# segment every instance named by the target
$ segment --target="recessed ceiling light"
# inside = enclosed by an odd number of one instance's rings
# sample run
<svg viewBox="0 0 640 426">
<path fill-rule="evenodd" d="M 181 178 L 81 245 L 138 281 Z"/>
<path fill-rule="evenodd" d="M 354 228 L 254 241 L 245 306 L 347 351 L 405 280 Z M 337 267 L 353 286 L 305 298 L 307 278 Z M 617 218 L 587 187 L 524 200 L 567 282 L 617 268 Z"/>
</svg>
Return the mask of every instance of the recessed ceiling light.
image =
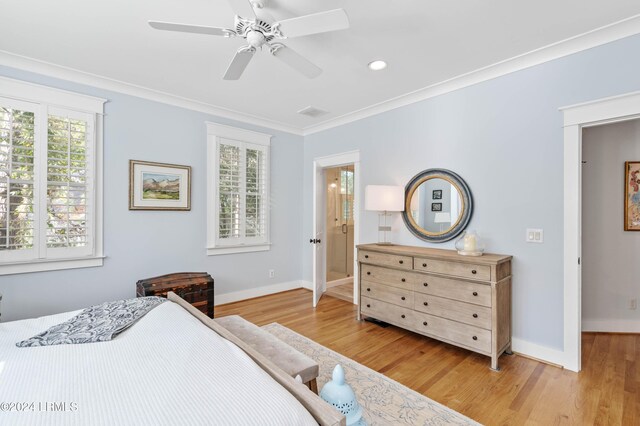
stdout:
<svg viewBox="0 0 640 426">
<path fill-rule="evenodd" d="M 376 60 L 369 63 L 368 66 L 371 70 L 377 71 L 385 69 L 387 67 L 387 63 L 385 61 L 381 60 Z"/>
</svg>

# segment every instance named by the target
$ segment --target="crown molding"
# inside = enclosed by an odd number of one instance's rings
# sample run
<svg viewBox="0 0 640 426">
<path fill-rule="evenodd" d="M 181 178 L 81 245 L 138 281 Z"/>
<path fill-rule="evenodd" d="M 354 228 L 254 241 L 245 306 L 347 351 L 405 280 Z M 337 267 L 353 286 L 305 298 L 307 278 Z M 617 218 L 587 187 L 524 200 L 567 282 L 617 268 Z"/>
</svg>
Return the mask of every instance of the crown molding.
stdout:
<svg viewBox="0 0 640 426">
<path fill-rule="evenodd" d="M 531 51 L 426 87 L 343 115 L 302 129 L 305 136 L 326 130 L 434 97 L 502 76 L 579 52 L 627 37 L 640 33 L 640 15 L 635 15 L 631 17 Z"/>
<path fill-rule="evenodd" d="M 10 67 L 98 88 L 175 106 L 245 123 L 302 136 L 302 129 L 288 124 L 256 116 L 171 94 L 153 89 L 62 66 L 0 50 L 0 64 Z"/>
<path fill-rule="evenodd" d="M 441 95 L 547 62 L 640 33 L 640 14 L 631 17 L 499 62 L 358 110 L 303 128 L 175 95 L 35 59 L 0 50 L 0 64 L 44 75 L 176 106 L 266 128 L 303 136 L 309 135 Z"/>
</svg>

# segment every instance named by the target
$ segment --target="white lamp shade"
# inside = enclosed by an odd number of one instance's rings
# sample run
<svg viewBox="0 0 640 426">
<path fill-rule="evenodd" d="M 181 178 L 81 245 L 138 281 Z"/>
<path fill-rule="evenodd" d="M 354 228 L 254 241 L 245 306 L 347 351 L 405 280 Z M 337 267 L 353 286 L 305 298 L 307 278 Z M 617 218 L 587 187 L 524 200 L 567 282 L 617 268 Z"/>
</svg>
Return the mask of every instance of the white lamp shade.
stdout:
<svg viewBox="0 0 640 426">
<path fill-rule="evenodd" d="M 395 212 L 404 211 L 404 188 L 401 186 L 369 185 L 365 189 L 365 210 L 370 211 L 384 211 Z"/>
<path fill-rule="evenodd" d="M 435 213 L 434 222 L 437 223 L 450 223 L 451 221 L 451 214 L 448 212 L 437 212 Z"/>
</svg>

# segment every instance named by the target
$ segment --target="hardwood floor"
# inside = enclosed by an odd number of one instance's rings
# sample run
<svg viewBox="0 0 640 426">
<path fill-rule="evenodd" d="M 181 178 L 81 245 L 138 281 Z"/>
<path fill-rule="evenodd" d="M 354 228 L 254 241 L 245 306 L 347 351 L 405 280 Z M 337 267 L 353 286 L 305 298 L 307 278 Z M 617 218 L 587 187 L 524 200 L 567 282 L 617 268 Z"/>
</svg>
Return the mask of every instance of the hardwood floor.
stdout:
<svg viewBox="0 0 640 426">
<path fill-rule="evenodd" d="M 491 425 L 640 425 L 640 369 L 637 362 L 640 351 L 640 335 L 583 333 L 583 371 L 578 374 L 516 355 L 511 356 L 503 355 L 500 359 L 501 372 L 489 370 L 489 358 L 391 326 L 383 328 L 368 322 L 355 321 L 355 305 L 335 298 L 323 297 L 315 311 L 311 306 L 311 292 L 302 289 L 216 307 L 216 317 L 237 314 L 259 325 L 277 322 L 319 343 L 359 362 L 481 423 Z"/>
<path fill-rule="evenodd" d="M 337 286 L 331 287 L 327 289 L 323 297 L 328 296 L 337 298 L 349 302 L 353 303 L 353 293 L 354 291 L 353 286 L 353 282 L 339 285 Z"/>
</svg>

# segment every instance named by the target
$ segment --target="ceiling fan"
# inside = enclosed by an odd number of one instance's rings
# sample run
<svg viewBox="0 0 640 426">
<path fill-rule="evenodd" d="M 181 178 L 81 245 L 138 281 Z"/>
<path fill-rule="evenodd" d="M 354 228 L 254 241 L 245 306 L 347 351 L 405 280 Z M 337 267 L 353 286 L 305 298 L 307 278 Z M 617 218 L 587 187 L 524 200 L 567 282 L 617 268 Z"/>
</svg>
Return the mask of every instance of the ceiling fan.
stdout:
<svg viewBox="0 0 640 426">
<path fill-rule="evenodd" d="M 266 0 L 228 0 L 236 15 L 234 29 L 156 21 L 148 21 L 153 29 L 230 37 L 243 37 L 248 45 L 239 48 L 224 75 L 225 80 L 238 80 L 251 60 L 257 49 L 266 46 L 271 54 L 302 74 L 309 78 L 315 78 L 323 72 L 320 68 L 277 40 L 303 36 L 349 28 L 349 21 L 344 9 L 337 9 L 298 17 L 275 22 L 268 22 L 257 17 L 254 8 L 261 9 L 265 6 Z"/>
</svg>

